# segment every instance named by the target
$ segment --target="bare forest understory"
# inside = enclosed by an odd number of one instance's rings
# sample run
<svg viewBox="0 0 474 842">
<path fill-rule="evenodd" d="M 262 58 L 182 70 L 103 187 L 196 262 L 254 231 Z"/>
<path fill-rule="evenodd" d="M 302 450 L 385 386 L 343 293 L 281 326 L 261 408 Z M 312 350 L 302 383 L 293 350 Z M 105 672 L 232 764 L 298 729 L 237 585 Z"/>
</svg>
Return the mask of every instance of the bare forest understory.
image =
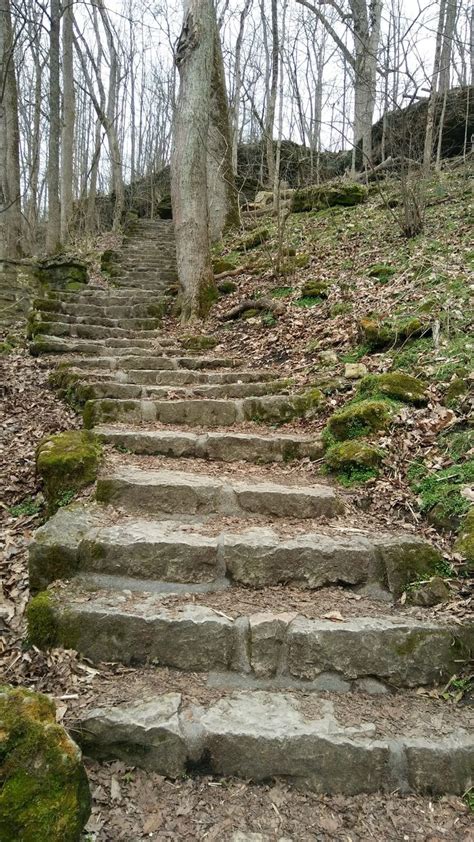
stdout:
<svg viewBox="0 0 474 842">
<path fill-rule="evenodd" d="M 184 327 L 172 313 L 162 321 L 166 336 L 189 346 L 205 337 L 213 355 L 245 357 L 248 368 L 270 368 L 297 389 L 318 389 L 322 393 L 316 412 L 270 428 L 281 433 L 298 432 L 318 437 L 336 411 L 355 396 L 361 374 L 400 370 L 426 382 L 427 400 L 422 406 L 398 405 L 389 427 L 375 435 L 383 455 L 379 472 L 327 475 L 324 458 L 283 463 L 272 474 L 287 485 L 323 481 L 337 489 L 342 481 L 348 501 L 344 527 L 401 528 L 425 537 L 444 554 L 447 598 L 430 609 L 429 616 L 451 618 L 456 624 L 473 617 L 473 580 L 453 545 L 472 496 L 472 434 L 468 422 L 473 348 L 469 304 L 473 278 L 472 210 L 468 168 L 447 169 L 428 189 L 423 233 L 411 240 L 403 239 L 398 222 L 398 182 L 388 180 L 372 190 L 366 205 L 290 215 L 282 232 L 277 231 L 274 217 L 246 215 L 246 230 L 231 234 L 213 255 L 222 293 L 201 330 Z M 94 803 L 85 838 L 99 842 L 110 840 L 178 839 L 237 840 L 236 832 L 262 834 L 248 839 L 343 840 L 389 839 L 434 842 L 469 839 L 470 816 L 467 798 L 386 795 L 322 796 L 295 789 L 281 781 L 259 785 L 237 779 L 203 776 L 174 780 L 119 763 L 86 762 Z M 133 669 L 114 663 L 93 664 L 70 649 L 54 648 L 44 652 L 26 641 L 24 613 L 28 597 L 27 548 L 35 529 L 45 520 L 44 498 L 35 467 L 35 447 L 49 433 L 81 427 L 81 416 L 56 396 L 47 382 L 54 358 L 29 356 L 23 325 L 8 330 L 1 359 L 3 407 L 1 461 L 2 483 L 2 625 L 0 663 L 3 680 L 48 693 L 57 703 L 58 719 L 68 725 L 78 711 L 101 702 L 119 704 L 133 695 L 172 689 L 206 704 L 213 697 L 202 674 L 144 667 Z M 207 596 L 206 603 L 225 615 L 251 610 L 292 611 L 337 620 L 373 610 L 370 599 L 346 597 L 337 585 L 323 594 L 273 587 L 261 592 L 257 600 L 244 588 Z M 408 729 L 416 706 L 419 727 L 429 733 L 433 716 L 467 724 L 474 697 L 469 669 L 440 687 L 406 692 L 402 703 L 396 696 L 381 696 L 380 733 L 391 733 L 391 717 L 402 718 Z M 222 471 L 219 463 L 155 458 L 155 469 L 206 471 L 209 476 L 264 480 L 269 468 L 238 462 Z M 386 342 L 383 348 L 370 347 L 371 338 L 361 327 L 368 318 L 385 325 L 408 318 L 419 318 L 425 327 L 420 336 Z M 328 693 L 344 720 L 377 721 L 378 697 L 363 694 L 338 696 Z M 140 468 L 140 458 L 106 448 L 105 467 L 118 459 Z M 276 522 L 281 535 L 303 528 L 297 519 Z M 265 422 L 250 421 L 234 429 L 258 433 L 269 429 Z M 113 290 L 114 280 L 95 272 L 94 282 Z M 228 320 L 229 312 L 248 300 L 238 318 Z M 209 534 L 222 528 L 222 518 L 208 524 Z M 444 490 L 440 497 L 430 477 L 438 478 Z M 450 482 L 448 506 L 443 507 L 446 482 Z M 354 376 L 347 365 L 366 366 Z"/>
</svg>

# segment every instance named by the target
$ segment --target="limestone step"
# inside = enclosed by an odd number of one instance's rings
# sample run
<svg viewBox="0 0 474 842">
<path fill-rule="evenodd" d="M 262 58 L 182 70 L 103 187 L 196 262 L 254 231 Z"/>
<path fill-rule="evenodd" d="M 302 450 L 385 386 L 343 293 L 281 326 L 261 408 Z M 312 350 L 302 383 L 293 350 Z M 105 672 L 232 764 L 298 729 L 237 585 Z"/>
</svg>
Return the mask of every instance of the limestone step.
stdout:
<svg viewBox="0 0 474 842">
<path fill-rule="evenodd" d="M 118 590 L 93 590 L 93 583 L 75 578 L 66 588 L 52 586 L 49 592 L 50 629 L 54 629 L 54 643 L 77 651 L 94 662 L 117 662 L 127 665 L 149 664 L 194 672 L 214 672 L 245 675 L 249 681 L 279 679 L 281 686 L 294 686 L 294 682 L 307 682 L 308 691 L 316 689 L 334 676 L 346 690 L 355 682 L 370 679 L 392 688 L 413 687 L 441 683 L 468 665 L 474 642 L 474 621 L 460 623 L 378 612 L 376 616 L 357 615 L 339 620 L 308 618 L 297 613 L 262 613 L 258 609 L 266 594 L 254 591 L 251 613 L 241 612 L 237 606 L 226 612 L 206 606 L 209 594 L 191 597 L 122 590 L 120 578 Z M 313 594 L 316 605 L 320 591 Z"/>
<path fill-rule="evenodd" d="M 268 526 L 235 531 L 224 527 L 217 534 L 202 524 L 123 517 L 110 523 L 110 513 L 98 506 L 75 504 L 60 510 L 37 531 L 30 547 L 29 569 L 31 589 L 40 590 L 58 578 L 68 579 L 81 572 L 148 581 L 177 584 L 212 584 L 215 588 L 238 585 L 257 589 L 282 584 L 311 589 L 337 584 L 353 587 L 372 586 L 374 594 L 379 587 L 381 597 L 399 597 L 409 583 L 419 576 L 430 576 L 441 557 L 427 542 L 409 534 L 396 535 L 338 528 L 300 533 L 294 531 L 282 536 Z"/>
<path fill-rule="evenodd" d="M 36 324 L 36 335 L 41 335 L 76 338 L 83 339 L 99 339 L 120 338 L 128 340 L 143 339 L 152 339 L 159 335 L 159 321 L 155 320 L 153 328 L 135 330 L 128 328 L 105 326 L 89 322 L 83 323 L 56 322 L 52 321 Z"/>
<path fill-rule="evenodd" d="M 170 386 L 145 386 L 140 384 L 105 381 L 98 379 L 87 380 L 87 391 L 89 399 L 99 399 L 106 398 L 123 400 L 134 399 L 148 399 L 169 400 L 207 398 L 213 399 L 230 398 L 240 398 L 273 394 L 287 390 L 287 381 L 269 381 L 261 383 L 240 383 L 217 385 L 197 385 L 188 387 Z"/>
<path fill-rule="evenodd" d="M 74 299 L 36 299 L 34 303 L 35 308 L 47 315 L 51 319 L 53 313 L 60 313 L 68 316 L 89 318 L 92 323 L 96 317 L 109 319 L 148 318 L 158 318 L 162 312 L 166 302 L 165 298 L 159 298 L 153 303 L 146 302 L 131 304 L 113 304 L 109 307 L 106 299 L 102 299 L 102 303 L 79 303 Z M 60 320 L 64 320 L 62 315 Z"/>
<path fill-rule="evenodd" d="M 279 379 L 279 372 L 266 369 L 257 369 L 250 371 L 240 369 L 228 371 L 196 370 L 158 370 L 134 369 L 126 371 L 117 371 L 113 377 L 121 382 L 144 385 L 176 387 L 210 385 L 238 384 L 257 383 Z M 178 353 L 177 349 L 171 348 L 164 344 L 164 340 L 160 338 L 160 346 L 166 349 L 166 354 L 172 356 L 182 354 L 182 348 Z M 98 379 L 111 378 L 107 372 L 102 371 Z M 79 367 L 76 372 L 80 373 Z"/>
<path fill-rule="evenodd" d="M 179 692 L 157 694 L 151 687 L 144 697 L 125 703 L 82 710 L 76 715 L 72 731 L 86 755 L 101 761 L 119 760 L 129 766 L 141 767 L 172 779 L 201 772 L 221 777 L 236 776 L 257 782 L 279 778 L 318 793 L 352 795 L 382 791 L 392 793 L 463 794 L 470 788 L 474 756 L 474 736 L 465 717 L 459 722 L 439 723 L 439 708 L 407 694 L 398 693 L 399 703 L 380 701 L 378 709 L 370 708 L 370 720 L 361 708 L 349 717 L 335 702 L 312 695 L 310 699 L 297 692 L 240 691 L 203 704 L 184 700 Z M 260 834 L 246 835 L 244 839 L 257 838 Z M 392 730 L 386 728 L 387 720 L 394 725 Z"/>
<path fill-rule="evenodd" d="M 228 433 L 212 432 L 201 434 L 179 430 L 173 431 L 163 430 L 153 431 L 134 429 L 126 429 L 103 425 L 94 428 L 94 432 L 107 443 L 136 454 L 161 455 L 178 458 L 187 457 L 232 462 L 241 460 L 258 463 L 287 462 L 296 459 L 308 458 L 313 460 L 321 458 L 324 452 L 324 448 L 320 435 L 308 436 L 289 434 L 260 435 L 249 433 Z"/>
<path fill-rule="evenodd" d="M 212 427 L 229 426 L 247 421 L 259 421 L 265 423 L 282 423 L 297 417 L 304 417 L 313 413 L 313 407 L 305 401 L 304 396 L 292 395 L 273 395 L 268 393 L 261 396 L 222 399 L 216 398 L 176 398 L 171 401 L 154 399 L 141 400 L 137 399 L 122 400 L 113 398 L 88 401 L 85 408 L 84 423 L 89 428 L 98 424 L 114 422 L 136 424 L 158 422 L 165 424 Z M 172 368 L 168 364 L 161 367 Z"/>
<path fill-rule="evenodd" d="M 276 482 L 241 482 L 190 472 L 145 470 L 127 463 L 98 478 L 96 496 L 99 502 L 108 503 L 141 514 L 149 513 L 155 516 L 167 514 L 203 515 L 217 513 L 245 518 L 254 515 L 270 515 L 278 517 L 315 518 L 333 518 L 345 510 L 342 500 L 329 485 L 287 485 Z"/>
<path fill-rule="evenodd" d="M 156 317 L 116 317 L 112 318 L 99 314 L 93 315 L 89 313 L 87 314 L 53 313 L 46 311 L 37 310 L 38 317 L 37 321 L 47 326 L 48 332 L 52 324 L 58 324 L 74 326 L 80 326 L 82 330 L 85 328 L 94 330 L 97 327 L 104 329 L 114 329 L 118 328 L 132 334 L 138 331 L 154 331 L 160 328 L 160 318 Z M 113 335 L 112 330 L 106 335 Z"/>
<path fill-rule="evenodd" d="M 155 340 L 134 339 L 133 341 L 120 338 L 110 338 L 106 344 L 104 340 L 91 340 L 69 337 L 57 337 L 42 333 L 29 343 L 30 353 L 34 356 L 45 354 L 55 354 L 96 356 L 113 358 L 118 357 L 130 359 L 134 356 L 137 361 L 135 366 L 139 367 L 140 361 L 147 362 L 148 369 L 153 366 L 155 357 L 163 353 L 159 346 L 159 337 Z M 79 357 L 76 365 L 82 365 Z M 150 355 L 144 357 L 145 352 Z"/>
<path fill-rule="evenodd" d="M 67 357 L 68 361 L 76 368 L 88 370 L 96 368 L 115 371 L 119 370 L 136 372 L 141 370 L 158 373 L 166 371 L 184 375 L 198 373 L 203 375 L 208 372 L 212 374 L 214 369 L 224 369 L 236 367 L 240 361 L 229 358 L 216 358 L 163 356 L 164 352 L 161 347 L 162 338 L 157 341 L 155 350 L 147 352 L 146 356 L 141 348 L 113 347 L 108 347 L 101 343 L 96 343 L 77 340 L 71 342 L 48 337 L 48 342 L 39 342 L 38 353 L 55 353 L 92 355 L 99 354 L 100 356 Z M 163 346 L 167 354 L 169 349 Z M 53 350 L 42 350 L 49 347 Z"/>
</svg>

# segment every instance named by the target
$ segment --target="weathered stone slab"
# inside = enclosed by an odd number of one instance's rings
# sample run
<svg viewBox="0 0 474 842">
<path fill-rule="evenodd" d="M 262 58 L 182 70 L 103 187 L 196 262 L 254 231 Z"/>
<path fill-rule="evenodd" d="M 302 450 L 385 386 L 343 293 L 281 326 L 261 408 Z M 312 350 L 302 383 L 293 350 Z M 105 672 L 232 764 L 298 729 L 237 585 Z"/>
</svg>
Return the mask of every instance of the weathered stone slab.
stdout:
<svg viewBox="0 0 474 842">
<path fill-rule="evenodd" d="M 474 736 L 464 731 L 433 727 L 431 738 L 414 738 L 404 734 L 405 723 L 402 716 L 397 738 L 375 738 L 375 725 L 365 722 L 349 727 L 338 721 L 331 703 L 323 699 L 313 700 L 310 711 L 306 712 L 300 695 L 286 692 L 247 691 L 234 693 L 206 706 L 183 705 L 179 694 L 166 694 L 151 701 L 93 710 L 82 714 L 74 730 L 86 754 L 105 760 L 118 759 L 174 778 L 190 767 L 195 771 L 203 768 L 219 775 L 235 775 L 247 780 L 263 781 L 274 777 L 298 784 L 320 793 L 337 793 L 349 795 L 379 791 L 415 792 L 434 794 L 451 792 L 461 794 L 470 787 L 474 756 Z"/>
<path fill-rule="evenodd" d="M 128 764 L 151 770 L 170 777 L 178 777 L 185 773 L 187 750 L 179 722 L 179 712 L 181 704 L 181 695 L 174 693 L 157 696 L 154 700 L 108 708 L 90 710 L 80 722 L 75 735 L 87 755 L 103 761 L 119 759 Z"/>
<path fill-rule="evenodd" d="M 100 477 L 97 484 L 97 500 L 122 506 L 132 511 L 145 511 L 157 514 L 162 512 L 169 513 L 201 514 L 208 513 L 241 514 L 271 514 L 279 516 L 306 518 L 331 517 L 343 511 L 343 503 L 331 488 L 326 486 L 287 486 L 270 483 L 233 483 L 221 481 L 216 478 L 199 474 L 165 471 L 145 471 L 132 467 L 125 467 L 108 476 Z"/>
<path fill-rule="evenodd" d="M 61 508 L 43 526 L 36 530 L 34 540 L 29 547 L 29 577 L 30 587 L 33 591 L 40 590 L 56 579 L 70 578 L 77 572 L 79 561 L 77 552 L 80 541 L 92 529 L 100 524 L 103 514 L 97 507 L 78 504 L 73 504 L 65 508 Z"/>
<path fill-rule="evenodd" d="M 230 620 L 207 608 L 187 603 L 174 609 L 165 609 L 152 597 L 140 601 L 139 610 L 134 611 L 132 605 L 125 611 L 121 606 L 119 599 L 98 599 L 87 602 L 70 604 L 65 611 L 58 603 L 56 608 L 58 620 L 58 638 L 67 647 L 72 647 L 95 662 L 104 661 L 115 661 L 125 664 L 153 663 L 190 671 L 226 670 L 229 665 L 234 644 L 233 624 Z"/>
<path fill-rule="evenodd" d="M 108 574 L 180 583 L 201 583 L 213 581 L 218 575 L 218 546 L 216 538 L 190 532 L 183 532 L 169 524 L 142 520 L 134 521 L 129 520 L 111 526 L 93 530 L 80 544 L 78 551 L 80 569 Z"/>
<path fill-rule="evenodd" d="M 287 635 L 288 654 L 287 658 L 288 670 L 294 678 L 312 680 L 321 672 L 335 670 L 345 678 L 352 679 L 370 676 L 381 679 L 394 687 L 411 686 L 437 683 L 458 670 L 460 662 L 468 659 L 468 649 L 472 649 L 474 638 L 474 626 L 457 628 L 402 618 L 392 620 L 384 617 L 368 618 L 363 617 L 336 623 L 325 620 L 316 621 L 297 618 L 289 627 Z"/>
<path fill-rule="evenodd" d="M 259 435 L 244 433 L 209 433 L 201 435 L 188 431 L 169 431 L 165 430 L 153 431 L 142 431 L 118 429 L 106 425 L 102 425 L 95 428 L 94 432 L 108 443 L 121 446 L 134 453 L 167 455 L 177 457 L 197 457 L 228 462 L 237 461 L 245 461 L 262 463 L 281 462 L 305 458 L 318 459 L 324 450 L 319 436 L 277 435 Z"/>
</svg>

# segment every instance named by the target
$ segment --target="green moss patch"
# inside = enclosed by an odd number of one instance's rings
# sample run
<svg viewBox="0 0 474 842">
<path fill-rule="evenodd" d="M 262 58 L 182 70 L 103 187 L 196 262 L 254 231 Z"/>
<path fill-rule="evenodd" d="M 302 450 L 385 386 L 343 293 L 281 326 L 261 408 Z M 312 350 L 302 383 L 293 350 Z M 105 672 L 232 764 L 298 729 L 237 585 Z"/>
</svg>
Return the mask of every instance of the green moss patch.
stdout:
<svg viewBox="0 0 474 842">
<path fill-rule="evenodd" d="M 409 473 L 412 489 L 418 496 L 419 507 L 433 525 L 442 530 L 456 530 L 469 509 L 470 503 L 461 493 L 463 486 L 474 484 L 474 461 L 471 460 L 436 472 L 430 472 L 422 465 L 413 466 Z"/>
<path fill-rule="evenodd" d="M 361 380 L 358 389 L 358 393 L 361 397 L 378 396 L 382 396 L 417 406 L 425 406 L 428 400 L 425 389 L 425 385 L 419 380 L 409 375 L 399 372 L 390 372 L 379 375 L 369 375 Z"/>
<path fill-rule="evenodd" d="M 302 393 L 287 398 L 271 399 L 250 399 L 246 404 L 246 418 L 255 422 L 273 424 L 282 424 L 298 417 L 303 417 L 313 412 L 319 408 L 324 397 L 321 391 L 315 387 Z"/>
<path fill-rule="evenodd" d="M 46 591 L 42 591 L 32 598 L 29 602 L 26 609 L 26 614 L 28 634 L 28 641 L 33 645 L 40 649 L 46 649 L 52 646 L 56 645 L 58 636 L 58 623 L 50 593 Z"/>
<path fill-rule="evenodd" d="M 0 837 L 3 842 L 47 842 L 78 842 L 90 814 L 90 791 L 80 752 L 63 727 L 55 723 L 55 704 L 45 696 L 20 688 L 4 686 L 0 690 Z"/>
<path fill-rule="evenodd" d="M 213 271 L 215 275 L 219 275 L 225 272 L 229 272 L 233 271 L 236 267 L 236 263 L 228 259 L 224 258 L 215 258 L 212 262 Z"/>
<path fill-rule="evenodd" d="M 218 292 L 222 295 L 226 295 L 230 294 L 235 291 L 236 291 L 237 287 L 236 283 L 228 280 L 224 280 L 219 282 L 217 286 Z"/>
<path fill-rule="evenodd" d="M 392 414 L 392 408 L 387 401 L 369 399 L 347 404 L 341 409 L 335 412 L 329 419 L 327 429 L 329 433 L 335 440 L 340 441 L 362 437 L 387 428 Z"/>
<path fill-rule="evenodd" d="M 92 433 L 85 431 L 69 431 L 48 437 L 41 442 L 37 450 L 37 471 L 43 481 L 45 494 L 50 511 L 55 511 L 60 505 L 70 501 L 79 490 L 95 481 L 97 474 L 101 452 L 101 446 L 98 440 Z"/>
</svg>

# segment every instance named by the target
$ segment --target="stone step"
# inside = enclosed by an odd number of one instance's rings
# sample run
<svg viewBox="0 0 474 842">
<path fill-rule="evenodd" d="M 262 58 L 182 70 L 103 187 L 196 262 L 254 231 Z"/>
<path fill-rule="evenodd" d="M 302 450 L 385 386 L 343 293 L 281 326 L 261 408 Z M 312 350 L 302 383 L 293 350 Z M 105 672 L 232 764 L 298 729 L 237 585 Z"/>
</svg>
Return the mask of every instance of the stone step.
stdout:
<svg viewBox="0 0 474 842">
<path fill-rule="evenodd" d="M 265 382 L 278 379 L 279 372 L 266 369 L 250 371 L 243 370 L 219 371 L 177 370 L 149 370 L 143 369 L 133 370 L 117 371 L 113 378 L 124 383 L 131 383 L 146 386 L 163 386 L 174 387 L 210 385 L 243 384 Z M 165 345 L 165 341 L 160 338 L 160 346 L 166 349 L 166 354 L 170 356 L 179 356 L 183 351 Z M 98 379 L 110 379 L 109 373 L 103 371 L 98 374 Z M 79 368 L 76 373 L 81 373 Z"/>
<path fill-rule="evenodd" d="M 161 359 L 162 352 L 160 348 L 158 339 L 154 340 L 146 340 L 134 339 L 133 343 L 126 339 L 110 339 L 107 344 L 102 340 L 90 340 L 68 337 L 58 337 L 44 334 L 36 336 L 29 346 L 30 353 L 34 356 L 45 354 L 85 355 L 90 356 L 100 355 L 101 358 L 112 358 L 119 357 L 124 359 L 131 360 L 133 355 L 137 368 L 141 361 L 146 362 L 148 368 L 152 367 L 156 358 Z M 73 362 L 80 367 L 83 361 L 79 358 Z M 143 356 L 145 349 L 150 356 Z"/>
<path fill-rule="evenodd" d="M 104 304 L 79 303 L 69 300 L 38 299 L 33 303 L 37 309 L 49 318 L 55 313 L 61 313 L 61 321 L 70 321 L 65 316 L 81 319 L 89 319 L 91 323 L 98 319 L 140 319 L 159 318 L 166 306 L 166 298 L 158 299 L 155 303 L 121 304 L 108 306 Z"/>
<path fill-rule="evenodd" d="M 46 524 L 38 529 L 30 546 L 29 568 L 31 589 L 39 590 L 58 578 L 68 579 L 79 572 L 174 584 L 211 584 L 216 588 L 236 585 L 260 589 L 281 584 L 312 589 L 338 584 L 354 587 L 370 586 L 373 593 L 380 589 L 381 598 L 399 597 L 409 583 L 419 576 L 429 576 L 442 558 L 427 542 L 412 535 L 373 534 L 359 530 L 336 529 L 281 536 L 271 528 L 257 527 L 236 532 L 225 529 L 217 534 L 210 533 L 204 526 L 173 521 L 153 521 L 125 517 L 107 526 L 108 514 L 97 506 L 76 504 L 59 510 Z"/>
<path fill-rule="evenodd" d="M 99 399 L 106 398 L 123 400 L 134 399 L 144 400 L 149 399 L 167 400 L 208 398 L 213 399 L 230 398 L 240 398 L 272 394 L 283 391 L 288 389 L 286 381 L 269 381 L 261 383 L 240 383 L 217 385 L 197 385 L 188 387 L 151 385 L 153 386 L 146 386 L 138 384 L 96 379 L 87 380 L 89 399 Z"/>
<path fill-rule="evenodd" d="M 158 421 L 164 424 L 209 427 L 229 426 L 247 421 L 266 423 L 282 423 L 297 417 L 304 417 L 313 413 L 314 409 L 304 396 L 273 395 L 268 393 L 261 396 L 228 399 L 210 398 L 189 399 L 177 398 L 172 400 L 134 399 L 122 400 L 114 398 L 90 401 L 86 404 L 84 422 L 87 427 L 113 422 L 137 424 L 154 422 Z M 163 364 L 163 368 L 170 368 L 173 366 Z"/>
<path fill-rule="evenodd" d="M 98 287 L 88 286 L 77 292 L 68 292 L 63 290 L 59 293 L 50 293 L 48 297 L 52 300 L 57 300 L 81 303 L 95 303 L 104 302 L 112 304 L 128 304 L 145 303 L 150 302 L 150 297 L 148 291 L 142 291 L 132 288 Z"/>
<path fill-rule="evenodd" d="M 158 326 L 160 322 L 156 319 L 153 328 L 137 330 L 106 326 L 92 323 L 46 322 L 36 324 L 36 336 L 41 335 L 76 338 L 83 339 L 99 339 L 120 338 L 129 340 L 132 339 L 152 339 L 160 333 Z"/>
<path fill-rule="evenodd" d="M 71 732 L 86 755 L 100 761 L 120 761 L 129 766 L 144 768 L 169 778 L 176 778 L 202 771 L 222 777 L 238 776 L 246 781 L 265 782 L 275 778 L 318 793 L 352 795 L 382 791 L 390 793 L 463 794 L 469 789 L 474 761 L 474 736 L 467 723 L 439 724 L 439 708 L 401 693 L 399 705 L 382 701 L 370 720 L 359 711 L 347 718 L 334 702 L 313 695 L 310 699 L 296 692 L 240 691 L 203 704 L 185 701 L 177 691 L 157 695 L 150 687 L 145 697 L 112 706 L 79 711 Z M 385 721 L 393 722 L 394 730 L 387 733 Z M 260 838 L 260 834 L 245 834 L 245 840 Z"/>
<path fill-rule="evenodd" d="M 258 611 L 261 592 L 254 592 L 252 603 L 256 613 L 224 612 L 205 605 L 206 593 L 197 604 L 184 595 L 171 597 L 147 592 L 133 592 L 120 589 L 94 592 L 86 579 L 83 585 L 78 577 L 65 588 L 52 586 L 48 593 L 49 628 L 54 631 L 54 644 L 75 649 L 93 662 L 117 662 L 127 665 L 151 664 L 190 672 L 215 672 L 247 676 L 248 681 L 279 679 L 280 686 L 295 686 L 295 682 L 307 683 L 307 690 L 328 686 L 330 678 L 344 690 L 351 689 L 354 682 L 370 679 L 387 688 L 414 687 L 441 683 L 468 665 L 474 642 L 474 622 L 461 624 L 431 619 L 423 620 L 399 613 L 349 617 L 337 622 L 327 619 L 309 619 L 296 613 L 262 613 Z M 34 601 L 28 617 L 34 616 Z"/>
<path fill-rule="evenodd" d="M 154 371 L 157 375 L 161 372 L 168 371 L 177 375 L 197 372 L 202 375 L 215 373 L 211 369 L 224 369 L 239 365 L 238 360 L 223 358 L 209 358 L 164 356 L 160 346 L 163 339 L 156 343 L 156 350 L 149 351 L 145 357 L 142 348 L 107 347 L 101 343 L 86 342 L 79 340 L 68 342 L 49 336 L 45 347 L 50 347 L 54 350 L 40 350 L 39 353 L 53 353 L 99 355 L 92 357 L 67 357 L 68 361 L 73 367 L 86 370 L 97 368 L 114 371 L 147 371 Z M 167 354 L 170 349 L 164 345 Z"/>
<path fill-rule="evenodd" d="M 112 330 L 119 329 L 125 331 L 127 335 L 131 332 L 135 334 L 140 331 L 155 331 L 160 329 L 161 319 L 148 317 L 132 317 L 112 318 L 102 315 L 82 314 L 54 313 L 38 310 L 38 319 L 45 328 L 44 332 L 50 332 L 50 327 L 56 324 L 68 325 L 72 328 L 79 326 L 82 333 L 84 329 L 93 330 L 97 327 L 103 330 L 109 329 L 108 335 L 115 335 Z M 60 321 L 53 318 L 60 316 Z M 57 333 L 53 335 L 64 335 Z"/>
<path fill-rule="evenodd" d="M 271 482 L 245 482 L 225 480 L 197 473 L 176 471 L 146 470 L 127 464 L 99 477 L 97 483 L 96 497 L 99 502 L 111 504 L 132 512 L 142 514 L 149 513 L 155 516 L 167 514 L 203 515 L 217 513 L 245 518 L 252 515 L 270 515 L 278 517 L 315 518 L 330 518 L 341 514 L 345 509 L 341 499 L 330 486 L 313 484 L 302 486 Z"/>
<path fill-rule="evenodd" d="M 197 434 L 192 432 L 178 430 L 174 431 L 162 430 L 154 431 L 116 428 L 104 425 L 93 428 L 94 432 L 107 443 L 136 454 L 161 455 L 177 458 L 187 457 L 222 461 L 226 462 L 243 461 L 258 463 L 287 462 L 294 460 L 307 458 L 314 460 L 323 458 L 324 448 L 320 435 L 306 436 L 294 434 L 261 435 L 248 433 L 220 432 Z"/>
</svg>

